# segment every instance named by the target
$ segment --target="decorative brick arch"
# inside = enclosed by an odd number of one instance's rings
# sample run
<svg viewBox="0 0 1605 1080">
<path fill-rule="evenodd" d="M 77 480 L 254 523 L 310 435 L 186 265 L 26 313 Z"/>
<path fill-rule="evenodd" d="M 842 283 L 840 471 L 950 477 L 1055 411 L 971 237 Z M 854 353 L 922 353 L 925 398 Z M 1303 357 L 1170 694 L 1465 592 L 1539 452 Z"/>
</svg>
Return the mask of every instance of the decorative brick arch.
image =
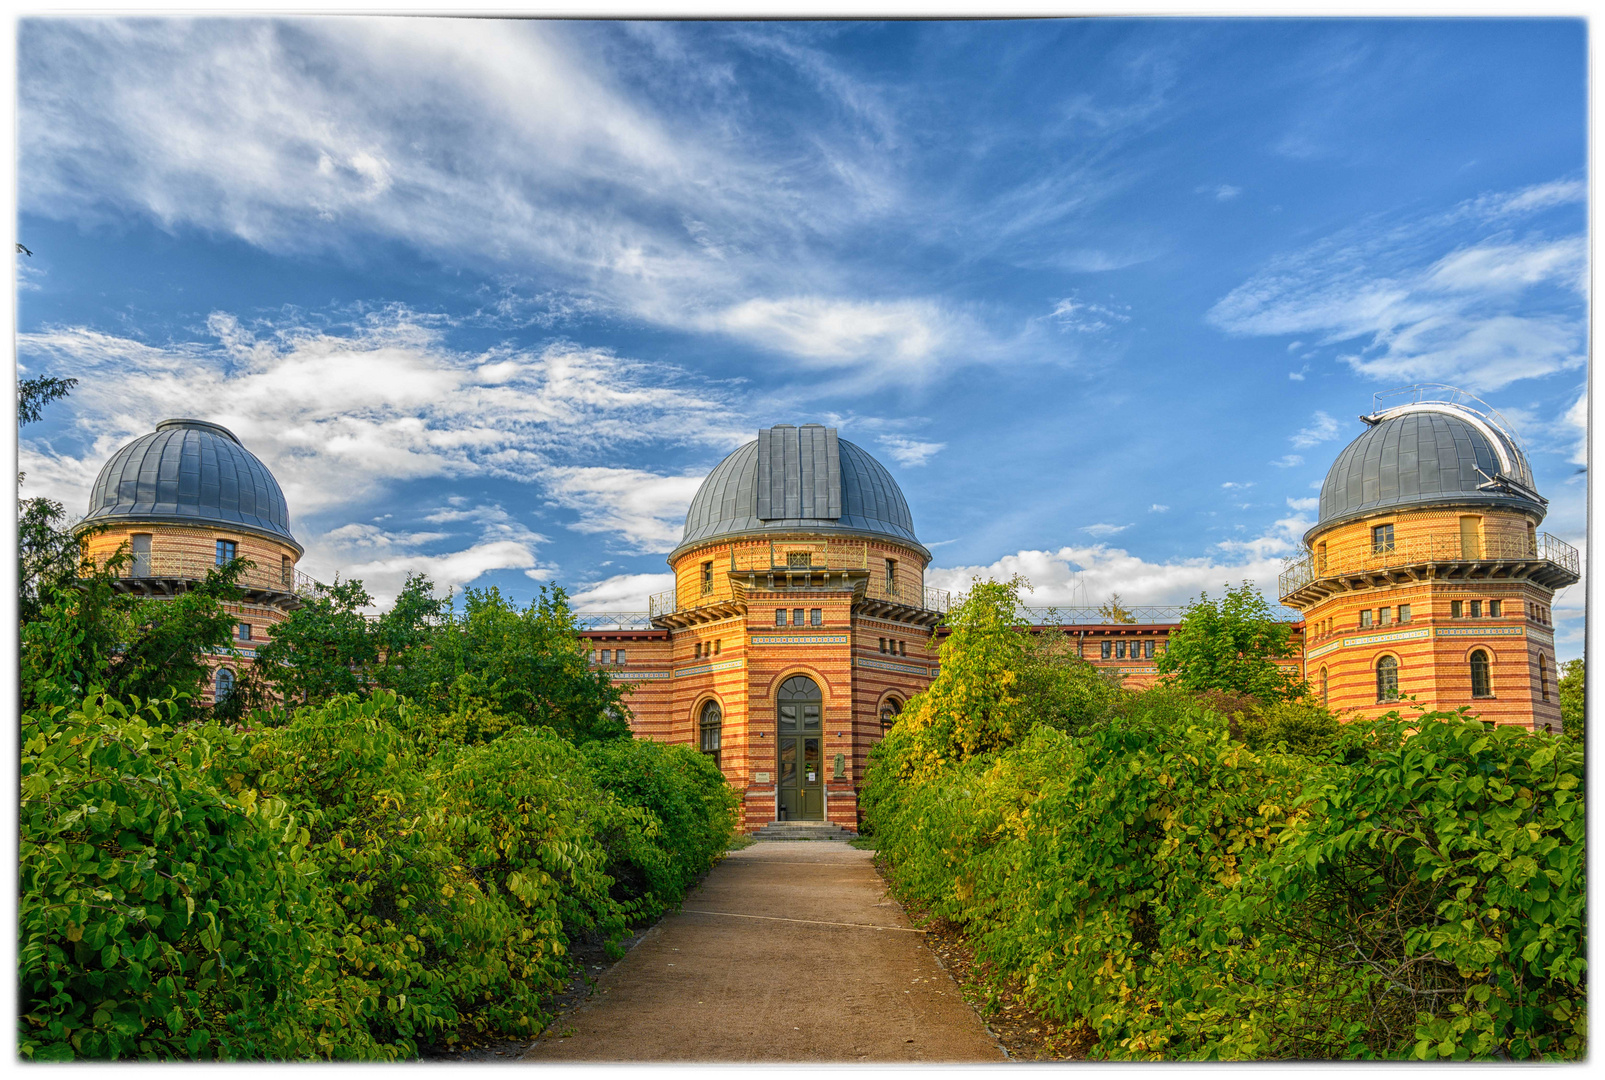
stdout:
<svg viewBox="0 0 1605 1080">
<path fill-rule="evenodd" d="M 827 678 L 815 668 L 802 664 L 792 664 L 771 679 L 764 692 L 767 701 L 774 702 L 779 690 L 787 679 L 800 675 L 810 678 L 820 690 L 822 710 L 829 707 L 832 702 L 831 686 Z"/>
</svg>

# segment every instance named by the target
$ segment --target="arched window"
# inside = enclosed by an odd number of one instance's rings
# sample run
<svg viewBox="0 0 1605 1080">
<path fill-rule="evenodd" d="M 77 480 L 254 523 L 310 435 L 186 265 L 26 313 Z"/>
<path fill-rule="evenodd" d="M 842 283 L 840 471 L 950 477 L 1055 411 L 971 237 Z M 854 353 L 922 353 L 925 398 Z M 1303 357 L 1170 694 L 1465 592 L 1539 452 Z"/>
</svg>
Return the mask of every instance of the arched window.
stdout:
<svg viewBox="0 0 1605 1080">
<path fill-rule="evenodd" d="M 1480 649 L 1471 653 L 1470 662 L 1471 694 L 1475 698 L 1483 698 L 1492 696 L 1491 692 L 1489 658 L 1486 652 Z"/>
<path fill-rule="evenodd" d="M 1544 655 L 1540 654 L 1538 659 L 1539 663 L 1540 684 L 1541 688 L 1541 699 L 1547 703 L 1550 699 L 1548 681 L 1548 675 L 1546 659 Z"/>
<path fill-rule="evenodd" d="M 1376 672 L 1377 700 L 1381 702 L 1390 702 L 1398 699 L 1398 661 L 1390 656 L 1384 656 L 1377 661 Z"/>
<path fill-rule="evenodd" d="M 883 705 L 880 712 L 880 721 L 883 734 L 889 731 L 894 724 L 903 707 L 901 702 L 895 698 L 889 698 Z"/>
<path fill-rule="evenodd" d="M 226 700 L 232 690 L 234 683 L 234 673 L 226 668 L 221 668 L 216 672 L 214 686 L 214 701 L 220 703 Z"/>
<path fill-rule="evenodd" d="M 1323 705 L 1329 705 L 1329 686 L 1328 669 L 1323 666 L 1320 670 L 1320 682 L 1322 702 Z"/>
<path fill-rule="evenodd" d="M 710 700 L 702 707 L 700 718 L 700 743 L 702 752 L 712 757 L 716 766 L 719 764 L 722 728 L 722 714 L 718 701 Z"/>
</svg>

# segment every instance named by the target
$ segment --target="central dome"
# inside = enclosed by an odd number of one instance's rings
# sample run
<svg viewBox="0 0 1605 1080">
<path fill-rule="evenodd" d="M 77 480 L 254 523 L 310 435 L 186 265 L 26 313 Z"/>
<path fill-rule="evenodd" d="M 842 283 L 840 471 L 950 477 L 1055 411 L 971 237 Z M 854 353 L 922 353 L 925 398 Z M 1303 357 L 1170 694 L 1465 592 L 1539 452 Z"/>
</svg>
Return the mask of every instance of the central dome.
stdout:
<svg viewBox="0 0 1605 1080">
<path fill-rule="evenodd" d="M 789 532 L 820 532 L 887 537 L 915 547 L 929 559 L 929 553 L 918 543 L 906 500 L 888 470 L 863 448 L 837 436 L 837 429 L 812 424 L 800 426 L 781 425 L 761 430 L 758 439 L 735 450 L 710 473 L 690 503 L 681 543 L 670 556 L 671 561 L 689 547 L 715 539 Z"/>
</svg>

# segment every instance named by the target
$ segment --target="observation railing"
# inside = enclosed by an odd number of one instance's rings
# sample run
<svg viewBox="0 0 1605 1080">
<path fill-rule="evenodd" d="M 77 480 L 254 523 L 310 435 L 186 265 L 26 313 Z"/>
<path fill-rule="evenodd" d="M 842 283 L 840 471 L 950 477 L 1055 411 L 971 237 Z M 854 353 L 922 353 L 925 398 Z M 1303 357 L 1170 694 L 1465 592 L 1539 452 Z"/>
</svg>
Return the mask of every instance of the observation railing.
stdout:
<svg viewBox="0 0 1605 1080">
<path fill-rule="evenodd" d="M 117 566 L 110 566 L 111 560 L 103 560 L 99 568 L 112 571 L 120 580 L 169 580 L 202 581 L 210 571 L 222 569 L 217 562 L 204 556 L 156 552 L 130 555 L 125 552 Z M 265 567 L 252 564 L 249 559 L 242 559 L 243 567 L 236 581 L 244 588 L 287 593 L 308 597 L 316 595 L 325 586 L 296 568 Z"/>
<path fill-rule="evenodd" d="M 946 590 L 890 582 L 872 577 L 865 585 L 865 598 L 888 601 L 931 612 L 946 613 L 952 604 L 951 594 Z M 646 618 L 648 623 L 657 618 L 721 602 L 721 598 L 707 599 L 699 595 L 695 602 L 680 604 L 675 589 L 650 596 Z"/>
<path fill-rule="evenodd" d="M 1483 540 L 1469 545 L 1457 533 L 1402 539 L 1381 547 L 1364 548 L 1325 555 L 1309 552 L 1290 562 L 1279 576 L 1279 595 L 1285 598 L 1321 578 L 1380 572 L 1404 567 L 1447 562 L 1505 562 L 1538 561 L 1548 562 L 1574 575 L 1579 573 L 1580 563 L 1577 549 L 1547 533 L 1539 534 L 1534 540 L 1519 538 Z"/>
<path fill-rule="evenodd" d="M 574 617 L 577 627 L 582 630 L 593 630 L 614 629 L 629 630 L 652 629 L 650 612 L 634 611 L 636 612 L 575 612 Z"/>
<path fill-rule="evenodd" d="M 1022 619 L 1032 625 L 1136 625 L 1180 622 L 1186 609 L 1184 605 L 1150 605 L 1144 606 L 1123 607 L 1115 611 L 1094 607 L 1052 607 L 1022 606 L 1019 610 Z M 1282 622 L 1296 622 L 1302 619 L 1302 614 L 1294 609 L 1282 606 L 1272 606 L 1271 615 L 1274 620 Z"/>
</svg>

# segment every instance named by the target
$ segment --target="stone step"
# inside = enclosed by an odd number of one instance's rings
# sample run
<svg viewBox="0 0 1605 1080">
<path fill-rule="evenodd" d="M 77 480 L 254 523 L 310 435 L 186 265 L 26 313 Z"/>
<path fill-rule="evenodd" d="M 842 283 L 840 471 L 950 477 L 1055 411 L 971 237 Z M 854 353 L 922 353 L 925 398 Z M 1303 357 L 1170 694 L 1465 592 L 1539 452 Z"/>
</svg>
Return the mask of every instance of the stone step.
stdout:
<svg viewBox="0 0 1605 1080">
<path fill-rule="evenodd" d="M 754 840 L 826 840 L 845 841 L 855 838 L 857 834 L 834 823 L 820 822 L 799 822 L 790 821 L 769 823 L 750 834 Z"/>
</svg>

